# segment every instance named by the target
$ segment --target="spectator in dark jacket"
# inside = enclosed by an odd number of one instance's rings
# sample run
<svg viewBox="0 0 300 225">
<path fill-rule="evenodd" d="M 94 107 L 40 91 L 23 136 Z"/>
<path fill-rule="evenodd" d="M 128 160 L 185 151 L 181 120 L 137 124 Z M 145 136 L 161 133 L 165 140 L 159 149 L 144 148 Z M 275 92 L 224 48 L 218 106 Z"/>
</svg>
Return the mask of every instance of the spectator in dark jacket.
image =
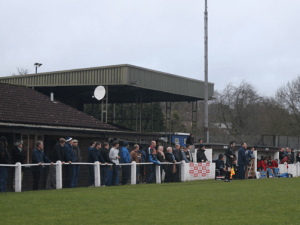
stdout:
<svg viewBox="0 0 300 225">
<path fill-rule="evenodd" d="M 96 142 L 95 147 L 91 150 L 89 155 L 88 160 L 89 163 L 93 163 L 97 161 L 99 161 L 99 164 L 105 163 L 107 165 L 104 160 L 100 153 L 101 145 L 101 143 L 100 142 Z M 94 168 L 94 166 L 93 165 L 89 165 L 90 181 L 91 184 L 88 186 L 95 186 Z"/>
<path fill-rule="evenodd" d="M 176 171 L 176 167 L 174 163 L 176 162 L 175 158 L 172 152 L 172 148 L 170 147 L 167 148 L 167 153 L 165 154 L 165 158 L 169 163 L 173 163 L 171 164 L 167 164 L 165 167 L 166 169 L 165 182 L 174 182 L 175 178 L 174 180 L 174 175 Z"/>
<path fill-rule="evenodd" d="M 296 161 L 296 162 L 300 162 L 300 152 L 297 152 Z"/>
<path fill-rule="evenodd" d="M 193 145 L 194 143 L 194 138 L 192 132 L 190 135 L 186 140 L 186 144 L 189 145 Z"/>
<path fill-rule="evenodd" d="M 64 138 L 60 138 L 59 141 L 54 147 L 50 158 L 52 158 L 50 159 L 54 162 L 60 161 L 63 162 L 67 161 L 67 159 L 65 153 L 64 146 L 66 142 Z"/>
<path fill-rule="evenodd" d="M 7 138 L 4 136 L 3 135 L 0 139 L 0 164 L 9 164 L 10 159 L 9 154 L 7 150 L 7 144 L 8 146 Z M 1 166 L 0 167 L 0 192 L 5 192 L 7 191 L 6 186 L 6 180 L 8 175 L 7 174 L 7 167 Z"/>
<path fill-rule="evenodd" d="M 15 163 L 20 162 L 22 164 L 24 164 L 24 160 L 27 158 L 25 154 L 22 151 L 23 142 L 21 140 L 17 140 L 15 144 L 14 148 L 12 152 L 13 164 L 17 164 Z M 24 167 L 22 167 L 21 177 L 21 181 L 22 183 L 24 172 Z M 15 188 L 15 179 L 13 179 L 13 188 Z"/>
<path fill-rule="evenodd" d="M 166 158 L 165 160 L 165 155 L 163 151 L 163 146 L 158 146 L 157 157 L 158 161 L 161 162 L 167 162 Z M 165 173 L 165 166 L 163 163 L 161 166 L 161 181 L 163 181 L 162 175 L 164 171 Z"/>
<path fill-rule="evenodd" d="M 109 148 L 109 144 L 106 142 L 104 142 L 103 147 L 105 148 L 101 149 L 100 153 L 104 161 L 105 162 L 110 164 L 114 164 L 115 163 L 111 161 L 109 157 L 109 153 L 110 149 Z M 101 166 L 101 186 L 106 186 L 108 182 L 109 170 L 109 166 L 107 165 L 105 166 Z"/>
<path fill-rule="evenodd" d="M 247 166 L 249 162 L 247 156 L 246 157 L 246 152 L 247 144 L 243 142 L 241 145 L 241 146 L 238 151 L 238 166 L 239 164 L 238 173 L 239 179 L 245 179 L 245 166 Z"/>
<path fill-rule="evenodd" d="M 66 156 L 64 153 L 64 148 L 65 142 L 66 142 L 64 138 L 60 138 L 58 143 L 54 146 L 52 154 L 50 158 L 52 162 L 54 162 L 61 161 L 63 165 L 67 159 L 66 160 Z M 46 189 L 55 189 L 56 187 L 56 167 L 54 166 L 50 166 L 49 174 L 47 180 L 46 185 Z M 71 163 L 71 162 L 72 161 L 68 162 Z"/>
<path fill-rule="evenodd" d="M 81 151 L 78 145 L 78 140 L 74 139 L 73 142 L 72 147 L 76 160 L 76 162 L 82 162 Z M 78 185 L 79 173 L 80 169 L 80 165 L 73 165 L 74 169 L 74 187 L 77 187 Z"/>
<path fill-rule="evenodd" d="M 224 160 L 224 155 L 222 154 L 220 154 L 218 160 L 216 160 L 216 170 L 217 168 L 220 172 L 220 176 L 224 176 L 224 175 L 226 171 Z"/>
<path fill-rule="evenodd" d="M 233 164 L 234 152 L 235 142 L 233 141 L 232 140 L 229 144 L 229 146 L 226 151 L 225 153 L 226 159 L 226 169 L 225 180 L 223 181 L 227 182 L 230 181 L 230 177 L 232 165 Z"/>
<path fill-rule="evenodd" d="M 37 147 L 33 150 L 32 157 L 32 164 L 34 164 L 38 163 L 40 165 L 31 167 L 33 175 L 33 180 L 34 178 L 33 185 L 33 190 L 38 190 L 39 186 L 40 176 L 41 173 L 43 168 L 42 165 L 43 162 L 47 163 L 51 163 L 52 166 L 53 164 L 54 163 L 50 161 L 46 155 L 42 152 L 43 148 L 43 142 L 41 141 L 37 141 L 36 146 Z"/>
<path fill-rule="evenodd" d="M 285 156 L 284 149 L 285 148 L 280 148 L 279 153 L 279 160 L 282 161 L 286 155 Z M 281 163 L 281 162 L 280 161 L 280 163 Z"/>
<path fill-rule="evenodd" d="M 73 188 L 74 187 L 75 175 L 75 169 L 74 165 L 65 165 L 65 187 L 69 188 Z M 67 161 L 76 162 L 76 158 L 72 148 L 73 140 L 71 137 L 67 137 L 66 140 L 66 142 L 64 146 L 64 153 L 66 157 Z"/>
<path fill-rule="evenodd" d="M 207 158 L 205 154 L 205 146 L 202 144 L 200 144 L 200 146 L 198 150 L 197 151 L 197 162 L 199 163 L 204 162 L 208 162 Z"/>
<path fill-rule="evenodd" d="M 18 163 L 16 162 L 21 162 L 19 163 L 24 164 L 24 160 L 27 158 L 25 154 L 22 151 L 23 142 L 21 140 L 17 140 L 15 144 L 14 148 L 12 152 L 13 164 Z"/>
<path fill-rule="evenodd" d="M 174 149 L 173 150 L 173 154 L 175 158 L 176 162 L 180 162 L 182 161 L 182 157 L 181 150 L 180 151 L 181 146 L 178 144 L 176 144 Z M 175 181 L 175 182 L 179 182 L 180 180 L 180 165 L 178 164 L 176 164 L 176 171 L 174 175 Z"/>
<path fill-rule="evenodd" d="M 290 163 L 293 164 L 294 164 L 295 160 L 295 150 L 293 149 L 291 149 L 291 154 Z"/>
</svg>

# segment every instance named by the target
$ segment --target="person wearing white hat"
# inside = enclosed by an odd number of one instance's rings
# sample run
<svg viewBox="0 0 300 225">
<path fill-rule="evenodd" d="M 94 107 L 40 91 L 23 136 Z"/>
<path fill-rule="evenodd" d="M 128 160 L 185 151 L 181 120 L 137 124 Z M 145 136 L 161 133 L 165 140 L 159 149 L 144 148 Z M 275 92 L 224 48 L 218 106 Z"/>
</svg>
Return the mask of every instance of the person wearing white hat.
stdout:
<svg viewBox="0 0 300 225">
<path fill-rule="evenodd" d="M 13 164 L 17 164 L 15 163 L 20 162 L 22 164 L 24 164 L 24 160 L 27 158 L 23 151 L 22 152 L 23 141 L 19 140 L 18 139 L 15 143 L 15 144 L 14 148 L 12 152 Z M 23 179 L 24 170 L 24 167 L 22 167 L 21 178 L 21 183 Z M 13 179 L 13 188 L 15 188 L 15 179 Z"/>
</svg>

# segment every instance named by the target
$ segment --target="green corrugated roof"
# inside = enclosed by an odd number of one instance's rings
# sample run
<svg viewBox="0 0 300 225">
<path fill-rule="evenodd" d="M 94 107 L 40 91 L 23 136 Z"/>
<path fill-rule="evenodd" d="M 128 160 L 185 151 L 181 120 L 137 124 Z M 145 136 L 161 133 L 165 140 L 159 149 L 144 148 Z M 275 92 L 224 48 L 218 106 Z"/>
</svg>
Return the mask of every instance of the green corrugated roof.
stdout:
<svg viewBox="0 0 300 225">
<path fill-rule="evenodd" d="M 93 86 L 104 85 L 109 87 L 107 88 L 119 86 L 134 90 L 147 90 L 149 94 L 152 91 L 159 91 L 160 94 L 164 93 L 174 95 L 176 102 L 176 96 L 184 99 L 197 100 L 204 99 L 204 81 L 188 78 L 176 75 L 153 70 L 126 64 L 118 65 L 99 67 L 50 72 L 44 73 L 22 75 L 18 76 L 0 77 L 1 82 L 28 86 L 31 87 L 60 87 Z M 214 90 L 214 84 L 210 82 L 208 86 L 209 90 L 209 98 L 213 96 Z"/>
</svg>

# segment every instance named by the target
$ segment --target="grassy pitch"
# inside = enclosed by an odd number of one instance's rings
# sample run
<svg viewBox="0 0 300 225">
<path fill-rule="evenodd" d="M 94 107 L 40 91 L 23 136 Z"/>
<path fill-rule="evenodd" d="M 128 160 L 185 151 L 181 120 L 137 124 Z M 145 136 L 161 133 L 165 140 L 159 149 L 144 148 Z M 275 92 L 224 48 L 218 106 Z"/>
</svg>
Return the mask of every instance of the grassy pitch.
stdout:
<svg viewBox="0 0 300 225">
<path fill-rule="evenodd" d="M 249 224 L 300 224 L 300 178 L 282 179 L 242 180 L 237 180 L 230 183 L 212 180 L 167 184 L 137 185 L 130 185 L 114 187 L 84 188 L 43 191 L 0 194 L 0 224 L 123 224 Z"/>
</svg>

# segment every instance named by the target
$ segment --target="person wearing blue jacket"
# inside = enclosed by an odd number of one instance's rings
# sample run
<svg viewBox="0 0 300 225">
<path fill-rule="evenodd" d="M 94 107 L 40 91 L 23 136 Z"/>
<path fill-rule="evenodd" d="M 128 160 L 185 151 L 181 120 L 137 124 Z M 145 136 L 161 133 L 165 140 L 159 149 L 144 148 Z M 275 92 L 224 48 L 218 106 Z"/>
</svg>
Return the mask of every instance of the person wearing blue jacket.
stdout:
<svg viewBox="0 0 300 225">
<path fill-rule="evenodd" d="M 88 149 L 88 158 L 90 153 L 90 152 L 95 146 L 96 141 L 92 140 L 90 143 L 90 147 Z"/>
<path fill-rule="evenodd" d="M 99 164 L 105 163 L 104 159 L 103 158 L 100 153 L 101 145 L 101 143 L 96 141 L 95 146 L 92 150 L 91 148 L 88 158 L 87 162 L 88 161 L 90 163 L 95 163 L 93 162 L 99 161 Z M 89 182 L 89 186 L 95 186 L 94 183 L 95 180 L 94 175 L 94 166 L 92 165 L 88 165 L 90 177 Z"/>
<path fill-rule="evenodd" d="M 43 162 L 47 163 L 51 163 L 52 166 L 53 164 L 54 163 L 50 161 L 46 155 L 42 152 L 43 148 L 43 142 L 41 141 L 37 141 L 36 146 L 37 147 L 33 150 L 32 157 L 32 164 L 38 163 L 40 165 L 31 167 L 32 172 L 33 176 L 33 190 L 38 190 L 39 183 L 40 179 L 40 175 L 42 171 L 43 168 L 42 165 Z"/>
<path fill-rule="evenodd" d="M 152 148 L 151 153 L 149 156 L 149 162 L 152 162 L 153 164 L 154 165 L 150 165 L 149 170 L 149 175 L 147 181 L 147 183 L 153 183 L 153 179 L 155 176 L 155 164 L 160 166 L 160 162 L 157 160 L 156 151 L 157 150 L 153 149 Z"/>
<path fill-rule="evenodd" d="M 149 156 L 151 155 L 151 151 L 156 147 L 156 141 L 151 141 L 151 145 L 147 148 L 146 155 L 146 162 L 149 162 Z"/>
<path fill-rule="evenodd" d="M 74 188 L 75 178 L 75 167 L 74 165 L 65 165 L 65 181 L 64 186 L 67 188 Z M 70 162 L 76 162 L 76 157 L 72 148 L 73 140 L 71 137 L 68 137 L 64 140 L 66 140 L 66 144 L 64 146 L 64 153 L 69 163 L 70 164 L 72 163 Z"/>
<path fill-rule="evenodd" d="M 130 154 L 128 150 L 129 144 L 128 142 L 124 142 L 121 151 L 120 155 L 121 159 L 120 158 L 120 163 L 131 163 L 131 158 Z M 126 166 L 122 166 L 122 185 L 126 185 L 128 181 L 130 172 L 130 166 L 128 165 L 124 165 Z"/>
<path fill-rule="evenodd" d="M 181 149 L 182 159 L 187 163 L 191 162 L 187 159 L 187 157 L 186 157 L 188 153 L 186 152 L 188 152 L 186 147 L 183 147 L 182 151 Z"/>
<path fill-rule="evenodd" d="M 246 154 L 247 144 L 243 142 L 241 145 L 241 146 L 238 151 L 238 179 L 245 179 L 245 166 L 247 166 L 249 162 L 247 157 Z"/>
</svg>

